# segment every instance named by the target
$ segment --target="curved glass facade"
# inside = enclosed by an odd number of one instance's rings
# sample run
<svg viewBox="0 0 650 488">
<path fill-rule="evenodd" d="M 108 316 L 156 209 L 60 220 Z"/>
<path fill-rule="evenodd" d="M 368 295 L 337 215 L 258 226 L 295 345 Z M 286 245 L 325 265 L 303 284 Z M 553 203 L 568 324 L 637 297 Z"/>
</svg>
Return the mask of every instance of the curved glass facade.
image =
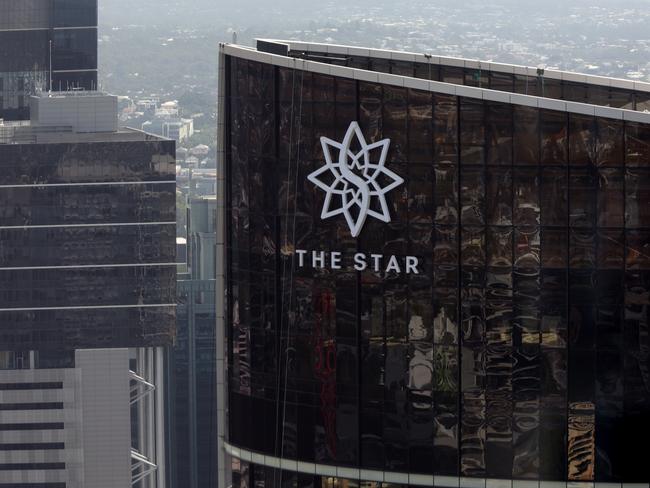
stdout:
<svg viewBox="0 0 650 488">
<path fill-rule="evenodd" d="M 315 73 L 225 55 L 225 136 L 228 312 L 226 317 L 229 444 L 279 458 L 343 467 L 473 479 L 647 483 L 647 440 L 650 436 L 650 206 L 650 125 L 646 124 L 427 91 Z M 325 194 L 306 178 L 325 163 L 320 137 L 342 141 L 352 121 L 357 121 L 368 144 L 391 139 L 385 166 L 405 181 L 386 195 L 392 221 L 368 218 L 358 238 L 353 238 L 343 215 L 321 220 Z M 274 476 L 275 469 L 237 460 L 233 486 L 337 484 L 339 479 L 298 475 Z M 354 270 L 352 258 L 356 253 L 384 255 L 381 267 Z M 417 257 L 418 273 L 405 273 L 385 265 L 391 255 L 403 264 L 408 256 Z M 342 265 L 332 266 L 331 252 L 341 252 Z M 307 250 L 307 265 L 300 266 L 298 250 Z M 310 252 L 325 252 L 324 267 Z"/>
</svg>

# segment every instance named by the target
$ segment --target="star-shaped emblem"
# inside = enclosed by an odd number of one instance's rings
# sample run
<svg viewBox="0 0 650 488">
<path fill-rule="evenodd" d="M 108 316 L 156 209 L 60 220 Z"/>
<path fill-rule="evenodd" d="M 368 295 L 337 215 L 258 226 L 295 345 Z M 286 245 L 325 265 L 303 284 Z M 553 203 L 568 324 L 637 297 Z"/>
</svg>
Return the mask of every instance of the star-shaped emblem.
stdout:
<svg viewBox="0 0 650 488">
<path fill-rule="evenodd" d="M 325 165 L 309 175 L 307 179 L 327 193 L 321 215 L 322 220 L 328 218 L 343 214 L 354 238 L 358 236 L 368 216 L 373 217 L 388 224 L 391 219 L 385 195 L 404 182 L 403 178 L 385 167 L 386 158 L 390 144 L 390 138 L 368 145 L 357 122 L 351 122 L 342 143 L 321 136 L 321 143 L 325 159 Z M 371 155 L 380 150 L 379 160 L 375 162 L 371 160 Z M 352 150 L 352 146 L 356 141 L 361 149 L 356 153 Z M 378 180 L 383 175 L 382 181 Z"/>
</svg>

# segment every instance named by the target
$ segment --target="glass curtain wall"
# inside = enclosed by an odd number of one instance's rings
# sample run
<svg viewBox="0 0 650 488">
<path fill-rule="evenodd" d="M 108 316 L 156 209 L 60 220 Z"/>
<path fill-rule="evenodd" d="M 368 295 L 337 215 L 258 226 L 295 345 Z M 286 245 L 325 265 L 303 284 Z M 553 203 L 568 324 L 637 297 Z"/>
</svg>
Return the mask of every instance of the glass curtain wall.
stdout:
<svg viewBox="0 0 650 488">
<path fill-rule="evenodd" d="M 643 203 L 650 197 L 650 128 L 645 125 L 420 91 L 293 70 L 229 57 L 227 61 L 228 281 L 229 443 L 284 458 L 391 471 L 502 479 L 633 482 L 647 481 L 644 440 L 650 435 L 648 308 L 650 301 L 650 212 Z M 320 219 L 324 195 L 307 181 L 307 175 L 324 164 L 320 136 L 341 141 L 351 121 L 358 121 L 368 143 L 391 138 L 387 166 L 406 182 L 388 195 L 392 222 L 388 224 L 369 219 L 358 239 L 353 239 L 343 218 Z M 299 249 L 419 256 L 422 270 L 420 275 L 296 267 L 291 255 Z M 240 483 L 273 483 L 262 467 L 241 465 Z"/>
</svg>

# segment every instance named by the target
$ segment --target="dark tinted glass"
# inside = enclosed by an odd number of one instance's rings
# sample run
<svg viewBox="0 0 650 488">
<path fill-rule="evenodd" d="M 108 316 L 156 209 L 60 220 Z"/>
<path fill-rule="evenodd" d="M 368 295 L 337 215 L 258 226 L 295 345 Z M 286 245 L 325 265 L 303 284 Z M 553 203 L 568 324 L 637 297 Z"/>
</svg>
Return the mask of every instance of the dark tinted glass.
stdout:
<svg viewBox="0 0 650 488">
<path fill-rule="evenodd" d="M 93 69 L 97 69 L 97 32 L 96 28 L 83 29 L 56 30 L 54 34 L 53 53 L 53 69 L 58 70 L 70 70 Z"/>
<path fill-rule="evenodd" d="M 0 7 L 0 118 L 19 120 L 29 118 L 29 97 L 39 90 L 66 90 L 74 88 L 97 90 L 97 0 L 3 0 Z"/>
<path fill-rule="evenodd" d="M 175 257 L 175 223 L 164 225 L 136 226 L 76 227 L 59 228 L 5 229 L 0 230 L 0 238 L 4 244 L 0 251 L 0 264 L 4 267 L 59 266 L 81 264 L 120 264 L 173 262 Z"/>
<path fill-rule="evenodd" d="M 323 52 L 312 52 L 292 51 L 289 56 L 325 63 L 443 82 L 535 96 L 640 111 L 650 111 L 650 95 L 645 91 L 638 91 L 627 89 L 610 88 L 605 80 L 604 85 L 582 82 L 562 81 L 563 74 L 557 72 L 545 74 L 541 69 L 536 75 L 512 74 L 513 66 L 503 66 L 500 72 L 498 65 L 492 65 L 493 71 L 482 67 L 472 68 L 457 66 L 458 60 L 451 61 L 443 56 L 438 63 L 435 57 L 429 62 L 396 61 L 382 58 L 340 55 Z M 460 60 L 460 64 L 476 63 Z M 259 45 L 266 44 L 260 40 Z"/>
<path fill-rule="evenodd" d="M 229 321 L 230 440 L 235 444 L 276 455 L 331 464 L 417 473 L 497 479 L 616 482 L 646 478 L 643 470 L 625 459 L 639 461 L 640 442 L 623 440 L 617 432 L 629 417 L 646 434 L 650 397 L 643 383 L 646 296 L 650 287 L 650 215 L 640 203 L 648 200 L 646 125 L 491 102 L 308 74 L 298 86 L 291 71 L 278 68 L 275 76 L 267 76 L 260 64 L 230 58 L 230 90 L 227 94 L 231 148 L 228 173 Z M 388 195 L 391 223 L 368 219 L 358 239 L 353 239 L 343 218 L 320 219 L 324 196 L 304 179 L 323 164 L 320 136 L 341 140 L 350 122 L 357 117 L 366 140 L 392 139 L 386 165 L 404 178 L 404 186 Z M 424 272 L 408 276 L 382 271 L 297 267 L 291 249 L 419 255 Z M 248 146 L 259 123 L 275 127 L 281 160 L 270 159 L 265 186 L 283 188 L 280 202 L 295 201 L 295 209 L 273 211 L 261 203 L 263 187 L 250 192 L 259 162 Z M 525 81 L 534 92 L 561 93 L 561 81 L 537 78 L 512 80 L 516 90 Z M 469 82 L 474 72 L 447 66 L 440 76 Z M 252 111 L 262 90 L 279 94 L 280 101 L 270 95 L 268 112 Z M 511 79 L 491 76 L 486 81 L 505 90 Z M 585 93 L 606 102 L 608 90 Z M 566 86 L 572 97 L 580 97 L 582 86 Z M 239 464 L 238 481 L 250 472 Z M 290 174 L 304 182 L 291 187 Z M 286 385 L 277 383 L 277 375 L 286 375 Z M 299 99 L 303 119 L 295 118 Z M 277 395 L 286 400 L 278 412 Z M 300 126 L 301 140 L 291 137 Z"/>
<path fill-rule="evenodd" d="M 174 307 L 161 307 L 147 308 L 117 308 L 77 310 L 56 310 L 0 312 L 0 320 L 8 326 L 0 332 L 0 343 L 5 347 L 14 347 L 21 344 L 30 344 L 30 347 L 42 349 L 87 348 L 116 347 L 127 347 L 136 343 L 140 347 L 149 347 L 167 345 L 173 338 L 175 326 L 175 314 Z"/>
<path fill-rule="evenodd" d="M 65 269 L 0 271 L 0 308 L 29 308 L 35 304 L 35 296 L 39 307 L 55 307 L 109 305 L 126 305 L 172 303 L 174 299 L 174 290 L 175 270 L 173 266 L 163 267 L 137 267 Z"/>
<path fill-rule="evenodd" d="M 45 28 L 49 27 L 52 13 L 51 8 L 51 3 L 44 0 L 4 0 L 0 6 L 0 30 L 11 29 L 28 29 Z"/>
<path fill-rule="evenodd" d="M 63 348 L 131 347 L 169 344 L 174 334 L 175 268 L 176 240 L 173 143 L 141 141 L 128 143 L 114 142 L 71 144 L 13 144 L 0 147 L 0 163 L 5 182 L 0 188 L 0 242 L 0 307 L 5 331 L 0 338 L 0 349 L 10 350 L 19 347 L 59 351 Z M 160 184 L 144 183 L 142 179 L 161 180 Z"/>
<path fill-rule="evenodd" d="M 47 71 L 49 68 L 49 36 L 47 30 L 29 31 L 19 31 L 0 31 L 0 69 L 0 73 L 40 71 Z M 22 54 L 18 57 L 16 53 Z"/>
<path fill-rule="evenodd" d="M 53 4 L 54 12 L 54 27 L 74 27 L 97 26 L 97 0 L 54 0 Z"/>
<path fill-rule="evenodd" d="M 46 186 L 34 187 L 16 186 L 3 189 L 0 193 L 0 214 L 4 226 L 82 224 L 156 222 L 175 222 L 175 187 L 173 183 L 156 185 L 127 185 L 59 186 Z"/>
<path fill-rule="evenodd" d="M 49 144 L 32 145 L 28 144 L 5 145 L 0 148 L 0 185 L 15 185 L 95 182 L 118 181 L 175 181 L 175 167 L 174 144 L 171 140 L 163 142 L 117 142 L 113 143 Z"/>
</svg>

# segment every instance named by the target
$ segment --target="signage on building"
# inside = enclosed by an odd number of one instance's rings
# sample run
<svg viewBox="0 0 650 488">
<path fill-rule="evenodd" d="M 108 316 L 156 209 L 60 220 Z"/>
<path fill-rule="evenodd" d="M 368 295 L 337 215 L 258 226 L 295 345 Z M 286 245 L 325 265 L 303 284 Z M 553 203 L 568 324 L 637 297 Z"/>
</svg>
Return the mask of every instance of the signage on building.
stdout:
<svg viewBox="0 0 650 488">
<path fill-rule="evenodd" d="M 309 175 L 308 179 L 327 194 L 321 214 L 321 220 L 343 214 L 353 237 L 358 237 L 368 216 L 387 223 L 391 221 L 390 213 L 386 199 L 386 194 L 403 183 L 403 178 L 385 167 L 386 159 L 391 139 L 385 139 L 368 145 L 357 122 L 352 121 L 341 143 L 325 137 L 321 137 L 321 143 L 325 159 L 325 165 Z"/>
<path fill-rule="evenodd" d="M 347 269 L 352 269 L 356 271 L 393 272 L 411 274 L 419 274 L 419 258 L 415 256 L 400 256 L 390 255 L 386 256 L 382 254 L 359 252 L 349 256 L 341 252 L 312 251 L 297 249 L 295 252 L 298 258 L 297 267 L 310 267 L 318 269 L 330 269 L 334 270 Z"/>
<path fill-rule="evenodd" d="M 325 159 L 325 165 L 308 175 L 308 179 L 326 193 L 320 219 L 327 219 L 340 215 L 344 216 L 352 237 L 358 237 L 368 217 L 372 217 L 386 223 L 391 221 L 386 195 L 391 191 L 404 183 L 404 179 L 386 167 L 386 161 L 391 139 L 385 139 L 368 145 L 357 122 L 352 121 L 341 143 L 325 137 L 321 137 L 321 143 Z M 411 274 L 418 274 L 419 259 L 414 256 L 388 256 L 372 253 L 358 253 L 348 256 L 336 251 L 312 251 L 299 249 L 295 251 L 298 267 L 308 267 L 324 269 L 349 269 L 357 271 L 391 272 Z"/>
</svg>

